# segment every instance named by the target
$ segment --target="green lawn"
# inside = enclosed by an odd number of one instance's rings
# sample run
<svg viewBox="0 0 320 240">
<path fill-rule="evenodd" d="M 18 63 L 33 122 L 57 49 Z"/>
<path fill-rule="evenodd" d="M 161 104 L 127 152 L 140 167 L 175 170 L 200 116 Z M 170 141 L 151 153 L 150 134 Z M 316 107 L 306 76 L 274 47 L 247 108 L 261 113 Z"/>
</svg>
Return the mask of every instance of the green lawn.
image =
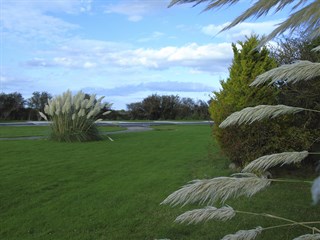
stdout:
<svg viewBox="0 0 320 240">
<path fill-rule="evenodd" d="M 39 136 L 48 136 L 51 129 L 47 126 L 0 126 L 0 138 L 11 138 L 20 137 Z M 99 129 L 102 132 L 110 132 L 122 130 L 127 129 L 125 128 L 114 126 L 100 126 Z"/>
<path fill-rule="evenodd" d="M 228 174 L 226 159 L 221 156 L 211 137 L 210 126 L 164 126 L 155 127 L 156 131 L 112 135 L 114 142 L 108 140 L 88 143 L 60 143 L 43 140 L 22 140 L 0 141 L 0 240 L 52 239 L 59 240 L 70 239 L 74 240 L 127 239 L 159 239 L 163 238 L 176 239 L 220 239 L 226 234 L 242 229 L 249 229 L 260 225 L 266 227 L 272 225 L 276 221 L 253 216 L 237 216 L 233 220 L 223 223 L 214 221 L 196 225 L 181 225 L 173 223 L 176 216 L 190 208 L 190 206 L 182 208 L 158 205 L 166 196 L 191 180 L 219 176 Z M 319 219 L 320 207 L 311 206 L 310 187 L 303 184 L 274 184 L 268 189 L 250 199 L 243 198 L 226 203 L 239 210 L 266 212 L 297 220 L 311 221 Z M 292 227 L 279 231 L 268 231 L 262 234 L 260 239 L 290 239 L 302 232 L 302 227 Z"/>
</svg>

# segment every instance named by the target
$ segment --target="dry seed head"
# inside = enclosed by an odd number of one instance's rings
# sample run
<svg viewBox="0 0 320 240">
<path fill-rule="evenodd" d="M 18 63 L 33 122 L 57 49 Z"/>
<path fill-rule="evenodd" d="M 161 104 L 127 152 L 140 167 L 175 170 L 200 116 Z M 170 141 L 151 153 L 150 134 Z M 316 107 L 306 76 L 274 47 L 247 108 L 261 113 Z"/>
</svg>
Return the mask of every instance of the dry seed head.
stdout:
<svg viewBox="0 0 320 240">
<path fill-rule="evenodd" d="M 320 63 L 315 63 L 308 61 L 298 61 L 292 64 L 286 64 L 268 71 L 258 76 L 250 85 L 251 86 L 257 86 L 269 81 L 271 79 L 270 85 L 274 83 L 279 80 L 282 80 L 287 82 L 288 83 L 295 83 L 299 81 L 308 81 L 320 76 Z"/>
<path fill-rule="evenodd" d="M 225 206 L 220 208 L 216 208 L 211 206 L 208 206 L 202 209 L 197 209 L 189 211 L 186 212 L 176 218 L 175 222 L 181 223 L 196 224 L 203 221 L 213 220 L 226 221 L 232 219 L 236 214 L 232 207 L 228 206 Z"/>
<path fill-rule="evenodd" d="M 224 120 L 219 126 L 220 128 L 224 128 L 233 125 L 239 125 L 244 123 L 248 123 L 250 124 L 256 121 L 259 121 L 268 118 L 274 118 L 284 114 L 294 114 L 301 111 L 305 110 L 304 108 L 292 107 L 284 105 L 257 105 L 259 106 L 245 108 L 240 111 L 236 112 L 233 113 Z"/>
<path fill-rule="evenodd" d="M 74 100 L 75 110 L 78 111 L 80 109 L 81 105 L 82 102 L 85 96 L 81 90 L 80 92 L 78 92 L 74 98 Z"/>
<path fill-rule="evenodd" d="M 69 101 L 65 101 L 65 102 L 62 108 L 62 113 L 65 114 L 69 113 L 71 110 L 71 102 Z"/>
<path fill-rule="evenodd" d="M 107 111 L 102 114 L 102 115 L 106 115 L 111 113 L 111 111 Z"/>
<path fill-rule="evenodd" d="M 84 99 L 81 103 L 81 108 L 84 109 L 85 109 L 89 101 L 88 99 Z"/>
<path fill-rule="evenodd" d="M 49 105 L 47 103 L 44 108 L 44 113 L 49 114 Z"/>
<path fill-rule="evenodd" d="M 167 197 L 161 204 L 169 204 L 175 206 L 179 204 L 185 205 L 191 203 L 199 202 L 203 204 L 204 202 L 213 203 L 219 201 L 223 203 L 228 199 L 238 197 L 243 195 L 249 197 L 260 191 L 270 185 L 271 181 L 265 178 L 260 178 L 255 175 L 251 177 L 244 177 L 240 178 L 234 177 L 219 177 L 211 179 L 205 180 L 195 180 L 184 186 L 180 189 L 174 192 Z"/>
<path fill-rule="evenodd" d="M 282 166 L 286 164 L 298 163 L 300 162 L 308 156 L 308 151 L 304 151 L 300 152 L 286 152 L 275 154 L 274 154 L 263 156 L 253 161 L 246 166 L 242 171 L 243 172 L 244 172 L 265 171 L 270 168 L 280 164 Z"/>
<path fill-rule="evenodd" d="M 45 114 L 39 111 L 40 116 L 47 121 L 48 121 L 48 120 Z"/>
<path fill-rule="evenodd" d="M 293 239 L 294 240 L 320 240 L 320 234 L 304 234 L 306 235 L 302 235 Z"/>
<path fill-rule="evenodd" d="M 220 240 L 252 240 L 256 238 L 262 232 L 263 228 L 259 226 L 260 227 L 254 228 L 256 229 L 246 230 L 241 230 L 235 233 L 236 234 L 230 234 L 225 236 Z"/>
<path fill-rule="evenodd" d="M 78 113 L 78 117 L 81 117 L 85 116 L 85 110 L 84 109 L 80 109 Z"/>
<path fill-rule="evenodd" d="M 101 103 L 100 102 L 106 97 L 104 96 L 100 97 L 98 100 L 97 98 L 97 102 Z"/>
<path fill-rule="evenodd" d="M 87 109 L 91 108 L 94 104 L 96 96 L 96 94 L 92 94 L 90 97 L 89 101 L 86 107 Z"/>
</svg>

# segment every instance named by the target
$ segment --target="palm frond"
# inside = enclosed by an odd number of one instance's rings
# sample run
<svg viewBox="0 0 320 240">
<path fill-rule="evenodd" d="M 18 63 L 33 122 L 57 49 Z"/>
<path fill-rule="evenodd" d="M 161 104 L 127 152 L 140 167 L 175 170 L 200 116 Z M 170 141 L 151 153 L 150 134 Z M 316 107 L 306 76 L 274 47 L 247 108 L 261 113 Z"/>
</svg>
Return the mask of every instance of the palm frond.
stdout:
<svg viewBox="0 0 320 240">
<path fill-rule="evenodd" d="M 275 154 L 274 154 L 263 156 L 253 161 L 246 166 L 242 171 L 243 172 L 244 172 L 265 171 L 270 168 L 280 164 L 282 166 L 285 164 L 299 163 L 300 162 L 308 156 L 308 151 L 304 151 L 300 152 L 286 152 Z"/>
<path fill-rule="evenodd" d="M 287 114 L 293 114 L 307 109 L 302 108 L 294 107 L 283 105 L 257 105 L 259 106 L 245 108 L 240 111 L 236 112 L 233 113 L 224 120 L 219 126 L 221 128 L 225 128 L 232 125 L 247 123 L 251 124 L 253 122 L 268 118 L 274 118 L 280 115 Z"/>
<path fill-rule="evenodd" d="M 302 235 L 293 239 L 294 240 L 320 240 L 320 234 L 304 234 L 306 235 Z"/>
<path fill-rule="evenodd" d="M 226 221 L 232 219 L 236 214 L 233 208 L 229 206 L 224 206 L 220 208 L 216 208 L 212 206 L 208 206 L 202 209 L 197 209 L 189 211 L 186 212 L 182 214 L 175 219 L 175 222 L 181 223 L 196 224 L 203 221 L 213 220 Z"/>
<path fill-rule="evenodd" d="M 320 201 L 320 177 L 319 177 L 315 179 L 312 186 L 311 190 L 312 194 L 313 203 L 316 204 Z"/>
<path fill-rule="evenodd" d="M 320 2 L 316 0 L 306 5 L 307 0 L 299 0 L 295 5 L 291 7 L 292 14 L 284 21 L 278 25 L 276 29 L 262 40 L 261 45 L 265 43 L 275 37 L 283 33 L 288 30 L 291 32 L 298 28 L 303 26 L 305 28 L 305 32 L 311 37 L 316 37 L 320 35 L 320 25 L 319 21 L 320 17 Z M 231 23 L 221 30 L 223 31 L 227 30 L 252 17 L 259 18 L 262 16 L 266 15 L 273 9 L 277 12 L 283 9 L 294 2 L 296 0 L 259 0 L 239 16 L 234 19 Z M 170 7 L 176 4 L 190 3 L 194 3 L 196 5 L 206 2 L 208 3 L 204 10 L 205 11 L 222 7 L 227 6 L 233 5 L 239 2 L 239 0 L 172 0 L 169 6 Z M 293 11 L 302 6 L 304 6 L 303 8 L 297 11 L 293 12 Z"/>
<path fill-rule="evenodd" d="M 295 30 L 301 27 L 305 27 L 304 31 L 309 37 L 314 38 L 320 35 L 320 21 L 319 23 L 320 15 L 320 1 L 315 1 L 300 10 L 293 13 L 283 22 L 267 36 L 260 41 L 260 47 L 275 37 L 284 33 L 285 31 L 290 30 L 291 34 Z"/>
<path fill-rule="evenodd" d="M 297 61 L 296 63 L 283 65 L 277 68 L 275 68 L 264 73 L 258 76 L 250 85 L 251 86 L 257 86 L 265 83 L 266 82 L 270 81 L 269 84 L 270 85 L 280 80 L 294 83 L 300 81 L 308 81 L 320 76 L 320 63 L 313 63 L 309 61 Z"/>
<path fill-rule="evenodd" d="M 263 228 L 259 226 L 254 229 L 248 230 L 241 230 L 235 233 L 236 234 L 230 234 L 225 236 L 220 240 L 252 240 L 256 238 L 262 232 Z"/>
<path fill-rule="evenodd" d="M 219 201 L 223 203 L 228 199 L 243 196 L 251 197 L 253 195 L 270 185 L 271 181 L 267 179 L 255 176 L 253 177 L 245 177 L 241 178 L 231 177 L 219 177 L 211 179 L 201 180 L 195 180 L 184 186 L 180 189 L 174 192 L 167 197 L 161 204 L 169 204 L 173 206 L 180 204 L 185 205 L 191 203 L 200 202 L 201 204 L 206 202 L 213 203 Z"/>
</svg>

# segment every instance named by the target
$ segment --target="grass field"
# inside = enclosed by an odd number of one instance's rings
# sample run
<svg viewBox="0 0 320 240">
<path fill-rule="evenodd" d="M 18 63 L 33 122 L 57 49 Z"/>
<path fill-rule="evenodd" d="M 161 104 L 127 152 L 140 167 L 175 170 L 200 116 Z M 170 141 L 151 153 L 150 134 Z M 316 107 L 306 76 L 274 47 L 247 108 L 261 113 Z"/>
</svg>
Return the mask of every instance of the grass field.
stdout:
<svg viewBox="0 0 320 240">
<path fill-rule="evenodd" d="M 282 222 L 254 216 L 236 216 L 233 220 L 223 223 L 214 221 L 196 225 L 181 225 L 173 223 L 176 216 L 191 208 L 189 206 L 183 208 L 158 205 L 166 196 L 191 180 L 220 176 L 229 174 L 226 159 L 220 155 L 217 146 L 212 140 L 210 126 L 164 126 L 148 132 L 119 134 L 112 136 L 114 143 L 108 140 L 88 143 L 60 143 L 43 140 L 22 140 L 0 141 L 0 240 L 52 239 L 60 240 L 145 239 L 220 239 L 226 234 L 235 232 L 240 229 L 250 229 L 260 225 L 265 227 Z M 279 215 L 296 220 L 307 221 L 319 220 L 320 207 L 311 206 L 310 188 L 309 184 L 282 184 L 278 183 L 250 199 L 243 198 L 226 203 L 239 210 L 262 212 Z M 263 232 L 259 239 L 290 239 L 304 232 L 301 227 L 294 227 Z"/>
</svg>

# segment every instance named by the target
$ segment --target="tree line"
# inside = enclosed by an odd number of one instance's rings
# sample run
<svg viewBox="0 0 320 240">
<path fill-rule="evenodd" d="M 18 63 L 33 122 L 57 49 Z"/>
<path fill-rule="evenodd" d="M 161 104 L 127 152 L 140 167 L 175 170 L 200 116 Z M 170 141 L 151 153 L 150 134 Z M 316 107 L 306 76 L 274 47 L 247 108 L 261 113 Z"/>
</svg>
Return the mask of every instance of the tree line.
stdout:
<svg viewBox="0 0 320 240">
<path fill-rule="evenodd" d="M 40 120 L 39 111 L 43 111 L 43 110 L 49 99 L 51 99 L 52 95 L 46 92 L 41 92 L 35 91 L 37 92 L 33 92 L 32 97 L 28 98 L 29 99 L 24 99 L 21 93 L 17 92 L 10 93 L 8 94 L 4 93 L 0 93 L 0 119 L 3 120 Z"/>
<path fill-rule="evenodd" d="M 130 119 L 134 119 L 161 120 L 209 120 L 210 116 L 208 110 L 209 103 L 205 101 L 201 100 L 195 101 L 190 98 L 181 98 L 176 95 L 160 95 L 154 94 L 147 97 L 142 100 L 142 101 L 129 104 L 127 106 L 128 111 Z"/>
<path fill-rule="evenodd" d="M 127 110 L 121 110 L 103 109 L 106 110 L 112 110 L 110 114 L 102 117 L 106 120 L 207 120 L 210 118 L 208 110 L 209 103 L 202 100 L 196 101 L 190 98 L 182 98 L 176 95 L 161 95 L 154 94 L 145 98 L 140 102 L 138 102 L 127 104 Z M 42 92 L 37 91 L 33 92 L 32 97 L 25 100 L 20 92 L 7 93 L 0 93 L 0 120 L 28 120 L 30 121 L 41 120 L 39 113 L 44 111 L 44 107 L 53 96 L 49 93 L 44 91 Z M 85 99 L 90 99 L 90 94 L 85 94 Z"/>
</svg>

